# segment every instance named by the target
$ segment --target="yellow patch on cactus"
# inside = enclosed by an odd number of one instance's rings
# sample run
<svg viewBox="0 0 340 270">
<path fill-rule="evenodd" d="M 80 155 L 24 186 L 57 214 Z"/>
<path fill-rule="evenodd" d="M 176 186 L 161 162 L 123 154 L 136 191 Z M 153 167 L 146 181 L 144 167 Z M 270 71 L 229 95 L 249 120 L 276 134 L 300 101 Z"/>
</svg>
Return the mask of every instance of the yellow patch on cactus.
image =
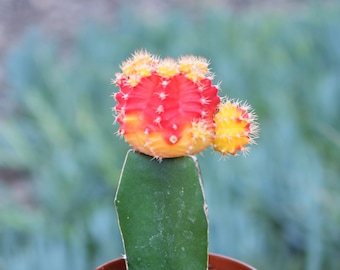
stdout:
<svg viewBox="0 0 340 270">
<path fill-rule="evenodd" d="M 186 75 L 186 77 L 194 82 L 196 82 L 205 78 L 209 73 L 209 63 L 205 58 L 192 56 L 184 56 L 179 59 L 179 68 L 182 73 Z"/>
<path fill-rule="evenodd" d="M 137 51 L 132 57 L 132 58 L 124 62 L 121 66 L 122 73 L 124 77 L 129 77 L 128 83 L 132 86 L 136 86 L 142 78 L 150 76 L 153 69 L 154 62 L 158 61 L 157 60 L 154 56 L 145 51 L 141 50 L 142 51 Z"/>
<path fill-rule="evenodd" d="M 145 131 L 144 132 L 136 130 L 136 132 L 124 134 L 125 140 L 139 152 L 146 153 L 157 158 L 169 158 L 189 155 L 193 155 L 202 151 L 211 145 L 213 138 L 213 130 L 204 125 L 195 123 L 191 127 L 184 128 L 180 138 L 175 134 L 165 134 L 161 132 L 153 132 L 149 133 Z"/>
<path fill-rule="evenodd" d="M 166 58 L 157 65 L 157 73 L 161 76 L 168 78 L 172 77 L 178 74 L 179 74 L 178 64 L 177 63 L 174 59 L 170 58 Z"/>
<path fill-rule="evenodd" d="M 192 135 L 192 139 L 195 144 L 204 144 L 202 145 L 208 144 L 210 145 L 212 141 L 213 137 L 213 128 L 208 125 L 205 121 L 194 121 L 192 124 L 192 130 L 191 128 Z"/>
<path fill-rule="evenodd" d="M 139 65 L 146 63 L 149 64 L 155 59 L 155 57 L 145 50 L 137 50 L 133 55 L 133 61 L 136 66 Z"/>
<path fill-rule="evenodd" d="M 150 76 L 152 71 L 152 67 L 148 64 L 145 63 L 135 67 L 135 73 L 140 76 L 140 78 L 146 77 Z"/>
<path fill-rule="evenodd" d="M 141 76 L 137 74 L 131 74 L 128 79 L 127 82 L 130 86 L 134 87 L 134 86 L 138 85 L 139 81 L 140 83 L 141 77 Z"/>
<path fill-rule="evenodd" d="M 133 62 L 130 60 L 128 60 L 124 62 L 123 63 L 121 66 L 122 74 L 125 76 L 129 76 L 135 72 L 133 71 L 135 71 Z"/>
</svg>

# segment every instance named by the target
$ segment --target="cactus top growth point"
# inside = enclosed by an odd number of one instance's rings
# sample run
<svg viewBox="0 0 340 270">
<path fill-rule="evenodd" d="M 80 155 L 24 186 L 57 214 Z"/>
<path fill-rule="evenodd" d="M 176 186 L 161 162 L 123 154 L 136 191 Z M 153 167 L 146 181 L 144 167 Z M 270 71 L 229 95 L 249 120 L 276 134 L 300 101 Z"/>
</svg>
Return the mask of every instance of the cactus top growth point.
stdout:
<svg viewBox="0 0 340 270">
<path fill-rule="evenodd" d="M 145 51 L 137 51 L 133 56 L 121 65 L 121 73 L 116 74 L 115 84 L 119 86 L 120 91 L 114 94 L 117 104 L 114 108 L 116 115 L 116 120 L 120 125 L 118 134 L 124 136 L 125 140 L 137 151 L 157 158 L 167 158 L 184 156 L 198 153 L 212 145 L 215 150 L 220 152 L 224 155 L 229 154 L 235 155 L 238 150 L 246 150 L 245 145 L 253 143 L 256 136 L 257 127 L 254 114 L 249 111 L 249 107 L 227 100 L 225 104 L 220 104 L 221 99 L 218 95 L 218 86 L 212 83 L 213 75 L 209 69 L 209 63 L 205 58 L 192 56 L 184 56 L 176 60 L 169 58 L 161 59 Z"/>
</svg>

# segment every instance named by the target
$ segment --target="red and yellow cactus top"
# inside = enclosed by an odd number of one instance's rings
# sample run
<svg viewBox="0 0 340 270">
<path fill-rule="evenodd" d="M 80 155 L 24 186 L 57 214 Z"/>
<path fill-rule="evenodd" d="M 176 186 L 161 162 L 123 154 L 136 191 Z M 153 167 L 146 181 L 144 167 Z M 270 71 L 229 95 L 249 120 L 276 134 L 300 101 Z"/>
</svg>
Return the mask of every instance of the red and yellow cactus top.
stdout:
<svg viewBox="0 0 340 270">
<path fill-rule="evenodd" d="M 213 75 L 209 69 L 209 63 L 205 58 L 192 56 L 184 56 L 177 60 L 170 58 L 160 59 L 145 51 L 139 51 L 121 65 L 121 73 L 116 74 L 115 84 L 119 86 L 120 92 L 113 94 L 118 104 L 113 108 L 117 115 L 116 119 L 120 126 L 118 134 L 124 136 L 125 140 L 136 150 L 145 154 L 158 158 L 168 158 L 195 154 L 202 151 L 211 145 L 223 154 L 234 154 L 239 150 L 244 150 L 246 144 L 252 143 L 252 122 L 254 118 L 245 106 L 237 106 L 229 101 L 222 105 L 218 93 L 218 87 L 212 83 Z"/>
</svg>

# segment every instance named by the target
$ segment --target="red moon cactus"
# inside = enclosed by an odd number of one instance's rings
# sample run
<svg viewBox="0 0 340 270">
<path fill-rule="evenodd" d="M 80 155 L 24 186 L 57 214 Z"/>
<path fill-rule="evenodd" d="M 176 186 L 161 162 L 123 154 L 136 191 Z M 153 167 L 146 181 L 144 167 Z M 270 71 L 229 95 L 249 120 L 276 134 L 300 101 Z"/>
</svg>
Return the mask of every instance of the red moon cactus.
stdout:
<svg viewBox="0 0 340 270">
<path fill-rule="evenodd" d="M 121 65 L 122 73 L 117 74 L 115 82 L 120 88 L 120 92 L 114 95 L 117 102 L 115 109 L 117 116 L 116 120 L 120 125 L 119 133 L 135 150 L 157 158 L 168 158 L 194 154 L 202 151 L 213 143 L 215 126 L 213 119 L 221 99 L 217 96 L 218 88 L 212 84 L 212 74 L 209 70 L 207 60 L 201 57 L 187 56 L 181 58 L 177 61 L 170 58 L 162 60 L 144 51 L 138 51 L 132 57 Z"/>
</svg>

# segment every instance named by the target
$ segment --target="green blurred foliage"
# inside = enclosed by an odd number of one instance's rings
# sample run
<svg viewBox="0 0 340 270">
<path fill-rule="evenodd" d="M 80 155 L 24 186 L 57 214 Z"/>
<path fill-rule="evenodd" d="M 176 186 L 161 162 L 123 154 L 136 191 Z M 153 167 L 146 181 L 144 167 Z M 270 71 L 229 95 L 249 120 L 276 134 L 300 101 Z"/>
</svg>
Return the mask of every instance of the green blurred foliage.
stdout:
<svg viewBox="0 0 340 270">
<path fill-rule="evenodd" d="M 340 5 L 335 4 L 294 10 L 254 12 L 239 14 L 211 10 L 188 15 L 181 11 L 151 18 L 131 14 L 129 9 L 123 9 L 114 25 L 108 26 L 92 23 L 84 26 L 71 50 L 65 55 L 58 40 L 49 40 L 36 29 L 32 29 L 17 47 L 6 58 L 6 77 L 16 109 L 12 116 L 0 121 L 0 167 L 24 172 L 34 189 L 32 205 L 23 205 L 9 196 L 9 188 L 5 183 L 0 185 L 0 269 L 91 269 L 123 253 L 113 202 L 115 190 L 124 156 L 129 146 L 113 135 L 118 126 L 112 126 L 111 108 L 115 104 L 110 95 L 117 89 L 109 84 L 121 62 L 137 49 L 144 48 L 155 54 L 176 57 L 183 54 L 197 54 L 211 59 L 211 66 L 216 75 L 216 83 L 223 80 L 221 95 L 247 100 L 258 113 L 262 136 L 247 158 L 233 156 L 222 161 L 219 155 L 209 150 L 199 157 L 209 208 L 210 230 L 210 251 L 234 257 L 253 265 L 259 269 L 337 269 L 340 249 L 340 170 L 339 166 L 340 152 Z"/>
</svg>

